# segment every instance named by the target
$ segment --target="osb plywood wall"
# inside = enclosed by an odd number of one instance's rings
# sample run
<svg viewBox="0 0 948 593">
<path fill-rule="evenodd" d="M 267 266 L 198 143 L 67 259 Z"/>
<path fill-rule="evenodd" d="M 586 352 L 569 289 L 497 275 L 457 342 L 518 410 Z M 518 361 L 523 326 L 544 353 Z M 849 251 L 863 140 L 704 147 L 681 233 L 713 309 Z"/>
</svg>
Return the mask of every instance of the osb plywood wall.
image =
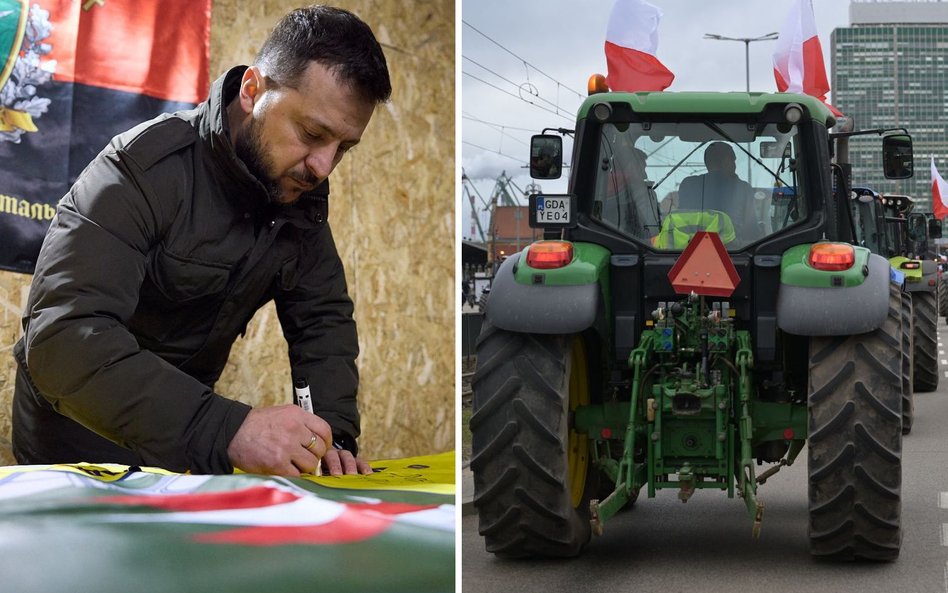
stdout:
<svg viewBox="0 0 948 593">
<path fill-rule="evenodd" d="M 15 365 L 12 355 L 12 346 L 19 337 L 19 324 L 22 307 L 25 303 L 30 277 L 22 274 L 14 274 L 0 271 L 0 343 L 0 464 L 8 465 L 14 463 L 10 447 L 11 419 L 10 414 L 15 374 Z"/>
<path fill-rule="evenodd" d="M 392 101 L 377 110 L 357 150 L 351 151 L 333 174 L 330 219 L 339 252 L 345 264 L 360 335 L 360 407 L 363 419 L 362 451 L 370 460 L 448 451 L 455 448 L 454 281 L 454 0 L 414 0 L 405 3 L 380 0 L 339 0 L 333 3 L 356 13 L 373 28 L 385 51 L 393 83 Z M 260 310 L 244 337 L 236 343 L 217 391 L 256 406 L 289 402 L 291 397 L 286 347 L 272 305 Z M 303 3 L 297 1 L 275 0 L 256 2 L 213 0 L 210 73 L 212 80 L 234 64 L 249 64 L 273 24 L 285 13 Z M 0 271 L 0 463 L 13 463 L 9 445 L 14 366 L 10 352 L 18 334 L 18 324 L 30 277 Z"/>
</svg>

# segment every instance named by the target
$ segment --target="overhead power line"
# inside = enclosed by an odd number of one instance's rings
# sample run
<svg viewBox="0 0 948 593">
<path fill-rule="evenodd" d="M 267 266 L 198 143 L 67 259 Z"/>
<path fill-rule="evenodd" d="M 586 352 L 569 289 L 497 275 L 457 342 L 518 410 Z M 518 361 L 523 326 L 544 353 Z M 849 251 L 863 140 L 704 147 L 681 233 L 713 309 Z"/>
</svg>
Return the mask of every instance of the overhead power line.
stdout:
<svg viewBox="0 0 948 593">
<path fill-rule="evenodd" d="M 495 45 L 515 58 L 544 76 L 561 87 L 575 94 L 581 99 L 586 98 L 583 94 L 575 90 L 551 76 L 536 66 L 532 64 L 509 49 L 472 25 L 466 21 L 462 20 L 462 23 Z"/>
<path fill-rule="evenodd" d="M 536 133 L 538 130 L 503 125 L 483 120 L 462 112 L 462 119 L 483 124 L 500 132 L 502 136 L 509 138 L 525 146 L 529 146 L 529 143 L 514 135 L 507 133 L 507 131 L 518 131 L 523 132 Z"/>
<path fill-rule="evenodd" d="M 519 163 L 524 166 L 526 162 L 525 159 L 516 157 L 503 153 L 498 150 L 487 148 L 477 144 L 464 140 L 462 140 L 462 144 L 465 144 L 482 150 L 500 155 L 518 162 Z"/>
<path fill-rule="evenodd" d="M 518 91 L 512 92 L 462 69 L 462 74 L 472 78 L 506 94 L 517 98 L 529 104 L 566 119 L 572 121 L 575 109 L 571 107 L 564 107 L 560 105 L 560 89 L 567 91 L 581 100 L 585 98 L 584 95 L 558 80 L 503 45 L 476 27 L 465 21 L 461 21 L 469 28 L 523 64 L 527 71 L 527 81 L 523 83 L 518 83 L 468 56 L 462 55 L 463 59 L 503 81 Z M 529 73 L 531 69 L 557 85 L 556 100 L 552 101 L 540 95 L 535 85 L 529 81 Z M 535 101 L 525 96 L 524 90 L 531 97 L 535 97 Z M 549 109 L 540 104 L 545 104 Z M 530 88 L 525 88 L 528 84 Z"/>
<path fill-rule="evenodd" d="M 531 83 L 517 83 L 497 72 L 466 56 L 461 57 L 511 85 L 519 90 L 523 90 L 525 85 L 528 85 L 536 90 L 536 86 Z M 560 106 L 558 102 L 551 101 L 539 95 L 539 90 L 534 95 L 537 99 L 547 104 L 557 112 L 566 111 L 566 109 Z M 517 95 L 522 99 L 527 102 L 532 104 L 532 102 L 524 99 L 522 95 Z"/>
<path fill-rule="evenodd" d="M 468 22 L 462 21 L 465 26 L 524 65 L 526 72 L 526 81 L 520 84 L 501 72 L 510 68 L 493 69 L 485 64 L 466 55 L 462 55 L 463 60 L 470 65 L 466 68 L 462 68 L 462 75 L 552 115 L 557 116 L 573 124 L 578 105 L 569 95 L 575 95 L 580 101 L 585 99 L 585 95 L 564 84 L 540 68 L 528 61 Z M 501 135 L 500 148 L 492 150 L 462 139 L 462 144 L 495 153 L 525 165 L 527 158 L 516 158 L 502 152 L 502 138 L 506 136 L 527 147 L 527 142 L 507 132 L 513 131 L 536 133 L 540 130 L 520 127 L 506 126 L 477 118 L 465 113 L 465 118 L 492 127 Z M 541 95 L 540 88 L 530 81 L 532 71 L 556 85 L 554 100 L 548 99 L 554 90 L 546 83 L 534 76 L 534 80 L 544 89 L 546 96 Z M 561 104 L 564 99 L 573 106 L 565 107 Z M 471 66 L 479 69 L 478 73 L 472 73 Z"/>
<path fill-rule="evenodd" d="M 462 74 L 489 86 L 503 93 L 523 101 L 540 109 L 552 114 L 563 118 L 571 122 L 573 118 L 556 110 L 550 109 L 542 105 L 527 100 L 522 97 L 474 75 L 468 72 L 462 70 Z"/>
</svg>

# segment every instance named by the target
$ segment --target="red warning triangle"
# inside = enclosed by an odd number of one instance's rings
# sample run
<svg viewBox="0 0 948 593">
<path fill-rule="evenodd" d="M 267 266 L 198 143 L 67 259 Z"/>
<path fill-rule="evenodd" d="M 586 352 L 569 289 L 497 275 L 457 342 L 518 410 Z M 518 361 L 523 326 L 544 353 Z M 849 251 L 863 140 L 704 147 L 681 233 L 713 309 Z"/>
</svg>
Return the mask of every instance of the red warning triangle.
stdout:
<svg viewBox="0 0 948 593">
<path fill-rule="evenodd" d="M 729 297 L 740 282 L 740 278 L 718 234 L 713 232 L 698 231 L 691 240 L 668 274 L 669 280 L 678 295 L 693 292 L 699 295 Z"/>
</svg>

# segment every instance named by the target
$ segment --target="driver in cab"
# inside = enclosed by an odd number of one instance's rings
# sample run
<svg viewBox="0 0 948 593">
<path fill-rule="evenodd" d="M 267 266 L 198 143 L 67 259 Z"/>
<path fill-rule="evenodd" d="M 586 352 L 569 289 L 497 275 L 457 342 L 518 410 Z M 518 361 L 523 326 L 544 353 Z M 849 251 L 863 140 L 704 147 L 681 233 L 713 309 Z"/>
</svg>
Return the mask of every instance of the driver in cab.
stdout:
<svg viewBox="0 0 948 593">
<path fill-rule="evenodd" d="M 701 175 L 696 175 L 685 178 L 679 186 L 679 210 L 710 211 L 721 211 L 730 218 L 736 234 L 746 244 L 761 235 L 754 206 L 754 191 L 750 184 L 740 178 L 736 173 L 736 157 L 733 148 L 726 142 L 713 142 L 705 149 L 704 160 L 707 172 Z"/>
</svg>

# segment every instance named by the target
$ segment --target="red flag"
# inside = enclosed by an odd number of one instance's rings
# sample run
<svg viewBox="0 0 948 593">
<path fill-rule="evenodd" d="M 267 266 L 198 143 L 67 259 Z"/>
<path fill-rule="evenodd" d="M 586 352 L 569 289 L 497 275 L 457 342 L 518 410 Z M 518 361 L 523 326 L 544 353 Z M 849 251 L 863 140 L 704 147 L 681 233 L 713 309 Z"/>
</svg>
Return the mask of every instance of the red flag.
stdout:
<svg viewBox="0 0 948 593">
<path fill-rule="evenodd" d="M 811 0 L 796 0 L 781 28 L 773 56 L 774 72 L 778 92 L 802 93 L 819 98 L 836 116 L 843 116 L 841 112 L 826 102 L 826 95 L 830 89 L 826 73 L 821 45 L 817 33 L 814 14 Z"/>
<path fill-rule="evenodd" d="M 55 81 L 72 82 L 154 97 L 168 101 L 199 103 L 205 99 L 209 90 L 209 56 L 211 0 L 164 0 L 160 3 L 124 2 L 84 2 L 82 9 L 74 3 L 61 1 L 51 9 L 50 18 L 55 20 L 49 38 L 51 50 L 49 58 L 57 61 Z"/>
<path fill-rule="evenodd" d="M 32 273 L 40 246 L 58 202 L 86 165 L 108 143 L 111 137 L 159 114 L 192 107 L 207 96 L 209 85 L 209 49 L 211 0 L 163 0 L 159 2 L 127 2 L 99 0 L 0 0 L 0 231 L 0 269 Z"/>
<path fill-rule="evenodd" d="M 611 90 L 632 92 L 637 91 L 662 91 L 672 83 L 674 76 L 655 56 L 658 42 L 657 35 L 658 24 L 662 14 L 658 8 L 641 0 L 616 0 L 610 15 L 607 27 L 605 46 L 608 73 L 607 84 Z"/>
<path fill-rule="evenodd" d="M 932 206 L 935 217 L 940 220 L 944 219 L 948 213 L 948 183 L 942 178 L 937 169 L 935 163 L 933 156 L 931 162 L 932 196 Z"/>
</svg>

